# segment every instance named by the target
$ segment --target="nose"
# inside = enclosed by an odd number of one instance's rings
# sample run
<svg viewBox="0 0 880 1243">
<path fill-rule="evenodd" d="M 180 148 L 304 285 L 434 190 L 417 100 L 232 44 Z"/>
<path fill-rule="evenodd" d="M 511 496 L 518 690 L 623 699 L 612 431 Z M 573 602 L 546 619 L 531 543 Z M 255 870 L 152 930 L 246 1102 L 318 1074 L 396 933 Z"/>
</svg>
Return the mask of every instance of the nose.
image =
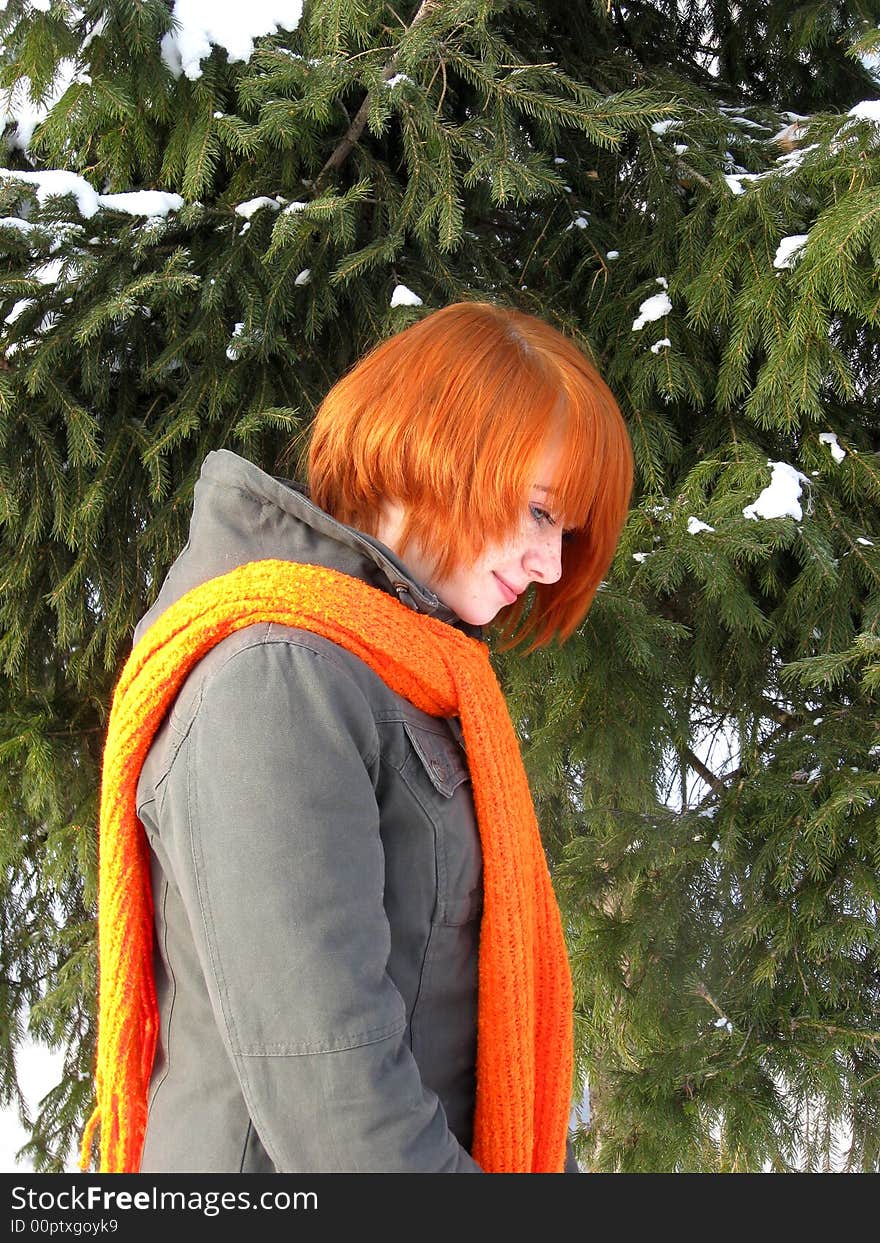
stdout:
<svg viewBox="0 0 880 1243">
<path fill-rule="evenodd" d="M 553 527 L 548 527 L 541 531 L 528 546 L 523 557 L 523 565 L 531 579 L 543 583 L 550 584 L 558 581 L 562 575 L 562 532 L 561 523 Z"/>
</svg>

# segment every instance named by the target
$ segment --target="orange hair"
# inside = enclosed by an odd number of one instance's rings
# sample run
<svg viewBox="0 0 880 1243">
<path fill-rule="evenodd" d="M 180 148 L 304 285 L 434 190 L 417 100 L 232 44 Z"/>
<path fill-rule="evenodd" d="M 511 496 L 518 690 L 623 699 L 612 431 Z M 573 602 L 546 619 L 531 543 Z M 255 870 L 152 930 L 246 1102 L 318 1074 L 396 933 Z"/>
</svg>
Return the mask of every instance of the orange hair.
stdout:
<svg viewBox="0 0 880 1243">
<path fill-rule="evenodd" d="M 520 523 L 524 501 L 534 483 L 533 470 L 549 437 L 561 431 L 564 445 L 558 479 L 541 481 L 555 490 L 548 508 L 573 531 L 562 546 L 562 578 L 554 584 L 536 584 L 533 590 L 500 612 L 496 620 L 507 647 L 531 638 L 531 647 L 568 637 L 582 620 L 613 557 L 628 508 L 633 476 L 632 450 L 623 417 L 608 387 L 581 351 L 549 324 L 529 314 L 480 302 L 454 304 L 434 312 L 375 347 L 332 387 L 317 410 L 308 451 L 308 479 L 312 500 L 340 521 L 375 536 L 383 498 L 398 500 L 407 512 L 397 549 L 402 557 L 412 541 L 434 559 L 436 577 L 445 578 L 456 565 L 474 563 L 487 544 L 503 540 Z"/>
</svg>

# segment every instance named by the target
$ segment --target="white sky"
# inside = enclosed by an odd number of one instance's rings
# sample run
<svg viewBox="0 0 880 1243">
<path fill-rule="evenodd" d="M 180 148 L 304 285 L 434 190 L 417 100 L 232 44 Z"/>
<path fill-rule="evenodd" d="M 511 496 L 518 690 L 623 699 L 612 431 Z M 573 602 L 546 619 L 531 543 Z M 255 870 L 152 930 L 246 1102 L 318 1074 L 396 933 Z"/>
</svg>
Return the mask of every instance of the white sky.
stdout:
<svg viewBox="0 0 880 1243">
<path fill-rule="evenodd" d="M 63 1064 L 63 1054 L 50 1052 L 46 1047 L 29 1042 L 22 1046 L 18 1056 L 19 1074 L 19 1083 L 31 1107 L 32 1114 L 36 1114 L 39 1099 L 59 1081 Z M 0 1108 L 0 1173 L 12 1173 L 22 1170 L 32 1170 L 31 1162 L 17 1163 L 15 1157 L 17 1150 L 30 1138 L 18 1122 L 17 1110 L 13 1107 Z M 72 1158 L 67 1168 L 73 1172 L 76 1168 L 75 1162 Z"/>
</svg>

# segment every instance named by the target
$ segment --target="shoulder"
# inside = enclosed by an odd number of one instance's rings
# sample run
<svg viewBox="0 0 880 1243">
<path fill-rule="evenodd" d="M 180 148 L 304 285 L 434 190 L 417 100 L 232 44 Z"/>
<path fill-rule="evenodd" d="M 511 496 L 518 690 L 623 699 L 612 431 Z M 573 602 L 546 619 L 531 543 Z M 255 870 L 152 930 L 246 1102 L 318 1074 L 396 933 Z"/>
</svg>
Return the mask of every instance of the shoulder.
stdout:
<svg viewBox="0 0 880 1243">
<path fill-rule="evenodd" d="M 138 785 L 138 806 L 148 803 L 171 773 L 183 774 L 185 783 L 207 777 L 228 789 L 242 770 L 258 773 L 265 784 L 282 786 L 294 776 L 292 754 L 305 761 L 309 776 L 317 775 L 322 755 L 370 768 L 382 750 L 379 726 L 386 700 L 398 697 L 360 660 L 341 646 L 305 630 L 258 622 L 218 642 L 189 672 L 154 738 L 142 768 Z"/>
<path fill-rule="evenodd" d="M 196 718 L 214 709 L 222 711 L 236 707 L 244 725 L 246 714 L 258 711 L 277 714 L 323 703 L 325 710 L 365 725 L 386 716 L 390 707 L 401 700 L 364 661 L 342 646 L 308 630 L 269 623 L 248 626 L 221 641 L 202 658 L 185 681 L 175 701 L 171 714 L 178 731 L 186 731 Z"/>
</svg>

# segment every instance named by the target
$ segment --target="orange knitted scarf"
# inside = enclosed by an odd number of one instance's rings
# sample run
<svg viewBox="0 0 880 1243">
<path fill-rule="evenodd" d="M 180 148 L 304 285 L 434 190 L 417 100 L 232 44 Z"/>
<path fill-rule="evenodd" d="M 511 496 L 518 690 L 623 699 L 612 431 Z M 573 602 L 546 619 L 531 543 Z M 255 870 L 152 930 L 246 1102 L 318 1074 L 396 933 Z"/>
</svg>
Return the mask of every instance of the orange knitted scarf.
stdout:
<svg viewBox="0 0 880 1243">
<path fill-rule="evenodd" d="M 158 1023 L 152 968 L 153 918 L 148 849 L 134 808 L 139 772 L 157 729 L 189 672 L 214 644 L 243 627 L 269 621 L 313 631 L 350 650 L 374 670 L 391 689 L 430 715 L 461 718 L 483 855 L 484 898 L 479 955 L 478 1032 L 473 1158 L 488 1172 L 557 1172 L 563 1170 L 573 1071 L 572 988 L 562 929 L 514 729 L 484 645 L 443 622 L 411 611 L 393 597 L 354 578 L 326 568 L 270 560 L 253 562 L 193 589 L 162 614 L 133 650 L 115 690 L 103 762 L 99 849 L 99 1018 L 95 1108 L 82 1138 L 81 1169 L 89 1168 L 94 1132 L 100 1123 L 100 1171 L 135 1172 L 139 1169 Z"/>
</svg>

